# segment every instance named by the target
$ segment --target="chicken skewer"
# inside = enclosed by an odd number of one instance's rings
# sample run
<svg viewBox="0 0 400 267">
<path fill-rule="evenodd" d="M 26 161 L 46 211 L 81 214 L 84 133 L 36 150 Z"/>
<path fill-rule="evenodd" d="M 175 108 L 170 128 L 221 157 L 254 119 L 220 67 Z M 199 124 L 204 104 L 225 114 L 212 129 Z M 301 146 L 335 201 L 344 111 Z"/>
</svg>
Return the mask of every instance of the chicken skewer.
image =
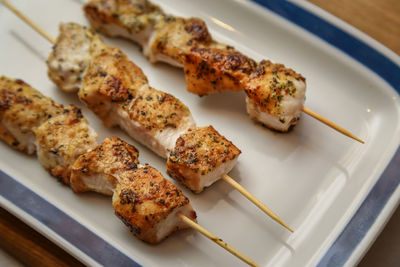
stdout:
<svg viewBox="0 0 400 267">
<path fill-rule="evenodd" d="M 139 165 L 137 150 L 132 146 L 115 137 L 104 140 L 101 145 L 78 158 L 72 167 L 71 186 L 75 192 L 95 191 L 107 195 L 112 195 L 112 200 L 116 215 L 127 225 L 136 236 L 145 241 L 152 244 L 158 243 L 171 233 L 189 227 L 193 228 L 251 266 L 258 266 L 256 263 L 196 223 L 196 214 L 192 208 L 189 201 L 178 188 L 166 179 L 156 170 L 148 165 L 144 166 Z"/>
<path fill-rule="evenodd" d="M 90 37 L 90 46 L 89 51 L 93 55 L 83 75 L 78 94 L 81 100 L 101 118 L 106 126 L 118 125 L 134 138 L 146 145 L 160 156 L 168 158 L 167 166 L 169 175 L 177 180 L 198 194 L 206 187 L 220 179 L 222 174 L 228 173 L 234 166 L 240 151 L 229 141 L 222 136 L 211 127 L 200 128 L 196 127 L 189 110 L 186 106 L 173 96 L 149 87 L 147 79 L 138 66 L 131 62 L 119 49 L 106 46 L 99 37 L 85 30 Z M 50 77 L 59 77 L 70 72 L 68 66 L 60 73 L 59 63 L 71 62 L 62 53 L 71 54 L 71 50 L 57 50 L 72 39 L 68 36 L 79 36 L 77 26 L 72 24 L 65 24 L 60 27 L 60 34 L 56 41 L 57 46 L 50 55 L 48 62 Z M 259 206 L 262 210 L 275 219 L 280 218 L 269 210 Z M 61 89 L 69 85 L 64 78 L 60 79 L 63 83 L 59 83 Z M 282 220 L 278 219 L 278 223 L 292 231 Z M 158 137 L 160 141 L 150 141 L 154 137 Z M 149 132 L 148 137 L 142 138 L 145 132 Z M 251 201 L 256 202 L 252 197 Z"/>
<path fill-rule="evenodd" d="M 0 122 L 8 136 L 2 134 L 0 137 L 10 145 L 18 150 L 31 154 L 37 153 L 39 161 L 51 174 L 65 184 L 69 184 L 72 163 L 82 154 L 94 148 L 97 144 L 97 134 L 89 126 L 87 121 L 82 115 L 79 109 L 72 105 L 65 107 L 44 96 L 40 93 L 21 80 L 16 80 L 1 76 L 0 79 L 0 86 L 2 89 L 0 93 Z M 8 137 L 13 138 L 11 143 Z"/>
<path fill-rule="evenodd" d="M 145 76 L 137 66 L 128 60 L 122 52 L 115 48 L 106 46 L 98 36 L 88 30 L 83 31 L 78 29 L 79 25 L 69 23 L 66 28 L 70 27 L 74 33 L 68 37 L 60 35 L 54 47 L 54 52 L 60 47 L 66 46 L 58 53 L 52 53 L 48 61 L 50 78 L 65 91 L 74 91 L 79 90 L 79 95 L 82 100 L 87 103 L 102 120 L 105 125 L 111 127 L 117 120 L 122 122 L 118 125 L 133 137 L 147 146 L 161 156 L 169 156 L 167 165 L 169 175 L 178 180 L 193 191 L 198 193 L 216 181 L 221 178 L 236 189 L 274 220 L 292 232 L 294 231 L 281 219 L 245 189 L 226 174 L 233 168 L 240 152 L 236 147 L 217 132 L 211 127 L 194 129 L 202 133 L 192 136 L 198 138 L 195 147 L 200 148 L 198 152 L 203 152 L 202 157 L 197 157 L 197 153 L 186 153 L 179 144 L 180 137 L 176 141 L 175 151 L 171 145 L 173 138 L 163 146 L 157 140 L 149 142 L 139 133 L 145 129 L 150 130 L 155 126 L 145 124 L 143 129 L 143 119 L 137 119 L 138 114 L 146 115 L 146 111 L 135 109 L 130 113 L 121 115 L 120 111 L 133 106 L 128 102 L 117 105 L 119 118 L 105 116 L 113 109 L 106 105 L 129 99 L 132 100 L 135 92 L 131 90 L 121 91 L 121 80 L 115 80 L 114 73 L 117 77 L 122 71 L 122 80 L 129 80 L 138 91 L 156 92 L 156 99 L 151 93 L 146 96 L 139 94 L 139 102 L 144 99 L 151 101 L 155 99 L 159 100 L 171 97 L 174 106 L 180 107 L 180 121 L 189 122 L 178 132 L 180 133 L 189 128 L 188 124 L 194 124 L 189 111 L 180 101 L 167 94 L 149 87 Z M 97 52 L 100 63 L 104 60 L 104 56 L 112 55 L 111 60 L 119 59 L 122 61 L 107 66 L 112 66 L 111 81 L 106 81 L 107 87 L 94 90 L 95 94 L 88 98 L 88 94 L 80 82 L 89 80 L 92 85 L 98 83 L 98 78 L 107 76 L 106 72 L 100 71 L 94 63 L 94 79 L 90 78 L 90 63 L 95 62 L 87 56 L 89 51 L 94 54 Z M 58 63 L 64 62 L 66 57 L 76 54 L 82 54 L 82 50 L 86 56 L 73 59 L 74 64 L 64 67 Z M 163 109 L 154 109 L 158 112 L 157 117 L 168 111 L 172 117 L 176 116 L 176 112 L 172 112 L 167 107 Z M 176 124 L 172 124 L 163 122 L 165 126 L 176 128 Z M 183 152 L 180 157 L 175 158 L 177 149 Z M 203 151 L 212 151 L 212 157 Z M 19 10 L 16 15 L 25 17 Z M 53 61 L 57 63 L 52 68 L 56 71 L 51 71 Z M 7 6 L 11 6 L 9 2 L 2 0 Z M 206 165 L 206 170 L 200 171 L 200 167 L 204 167 Z M 133 71 L 135 79 L 129 76 Z M 193 150 L 193 145 L 185 150 Z M 149 117 L 145 117 L 146 121 L 151 121 Z M 154 138 L 154 132 L 148 136 Z M 204 143 L 210 146 L 198 146 Z M 29 24 L 30 19 L 23 19 Z M 123 68 L 115 68 L 116 64 Z M 213 138 L 212 143 L 207 136 Z M 174 137 L 179 136 L 175 131 Z M 85 99 L 93 103 L 88 104 Z M 68 40 L 73 40 L 72 45 Z M 63 25 L 59 29 L 63 31 Z M 126 121 L 131 122 L 127 126 Z M 162 133 L 165 129 L 158 131 Z M 34 28 L 39 28 L 36 24 Z M 39 33 L 44 32 L 39 29 Z M 171 153 L 172 157 L 167 154 Z M 66 41 L 62 41 L 63 37 Z"/>
<path fill-rule="evenodd" d="M 56 103 L 49 98 L 44 96 L 21 80 L 16 80 L 1 76 L 0 81 L 1 90 L 0 95 L 0 104 L 1 108 L 0 121 L 19 144 L 29 144 L 25 146 L 32 149 L 21 149 L 29 154 L 36 153 L 40 162 L 51 175 L 57 178 L 66 185 L 70 185 L 74 189 L 79 188 L 76 181 L 86 184 L 91 185 L 90 190 L 112 195 L 115 188 L 122 176 L 126 178 L 125 184 L 129 185 L 128 180 L 133 184 L 138 179 L 147 175 L 138 175 L 136 171 L 140 169 L 137 150 L 133 147 L 116 138 L 106 139 L 101 146 L 97 146 L 97 135 L 82 115 L 79 109 L 72 105 L 65 107 Z M 97 173 L 93 176 L 92 165 L 89 161 L 96 158 Z M 140 238 L 146 242 L 155 243 L 161 239 Z M 178 188 L 169 183 L 168 187 L 172 193 Z M 148 177 L 162 177 L 161 174 L 156 173 Z M 106 180 L 102 174 L 110 174 Z M 20 135 L 22 131 L 30 135 Z M 177 191 L 176 195 L 182 195 L 181 191 Z M 84 190 L 74 190 L 79 193 Z M 135 179 L 127 179 L 134 176 Z M 11 146 L 16 147 L 12 142 Z M 151 173 L 156 171 L 147 171 Z"/>
<path fill-rule="evenodd" d="M 122 37 L 133 41 L 141 46 L 144 54 L 153 63 L 159 61 L 184 69 L 188 91 L 200 95 L 205 95 L 225 91 L 246 91 L 246 97 L 247 111 L 251 118 L 277 131 L 285 132 L 295 125 L 303 112 L 313 117 L 339 132 L 362 143 L 363 141 L 345 129 L 314 112 L 304 106 L 305 93 L 306 87 L 305 78 L 283 65 L 264 60 L 258 63 L 228 45 L 215 41 L 210 34 L 203 20 L 196 18 L 183 18 L 165 14 L 161 8 L 147 0 L 139 1 L 113 0 L 92 0 L 84 6 L 84 11 L 92 26 L 98 31 L 110 37 Z"/>
<path fill-rule="evenodd" d="M 115 137 L 105 139 L 101 145 L 97 146 L 97 134 L 90 127 L 78 108 L 70 106 L 65 107 L 44 96 L 21 80 L 16 80 L 1 76 L 0 83 L 2 90 L 0 94 L 0 121 L 6 134 L 1 134 L 0 138 L 14 148 L 32 154 L 36 151 L 40 162 L 51 174 L 65 184 L 70 185 L 75 192 L 93 191 L 107 195 L 112 195 L 112 202 L 115 213 L 131 230 L 138 238 L 148 243 L 155 244 L 160 242 L 173 232 L 190 227 L 195 229 L 251 266 L 257 266 L 256 263 L 216 237 L 210 238 L 210 233 L 196 223 L 196 214 L 192 207 L 188 198 L 173 184 L 166 179 L 156 170 L 148 165 L 140 165 L 138 159 L 138 151 L 134 147 Z"/>
</svg>

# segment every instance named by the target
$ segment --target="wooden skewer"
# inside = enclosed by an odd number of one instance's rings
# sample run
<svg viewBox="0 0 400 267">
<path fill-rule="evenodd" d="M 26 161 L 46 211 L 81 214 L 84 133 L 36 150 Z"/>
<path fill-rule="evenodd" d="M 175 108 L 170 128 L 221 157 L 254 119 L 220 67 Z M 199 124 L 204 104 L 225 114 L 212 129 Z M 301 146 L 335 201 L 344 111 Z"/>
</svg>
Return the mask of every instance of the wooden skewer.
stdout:
<svg viewBox="0 0 400 267">
<path fill-rule="evenodd" d="M 29 25 L 40 34 L 53 44 L 55 43 L 55 40 L 38 26 L 32 21 L 22 13 L 14 6 L 9 2 L 6 0 L 2 0 L 3 4 Z"/>
<path fill-rule="evenodd" d="M 248 265 L 253 266 L 258 266 L 257 264 L 246 256 L 242 254 L 221 239 L 214 235 L 198 224 L 191 220 L 191 219 L 180 213 L 177 213 L 177 217 L 178 217 L 184 222 L 192 228 L 196 230 L 220 246 L 228 251 L 232 254 L 248 264 Z"/>
<path fill-rule="evenodd" d="M 285 223 L 271 210 L 260 201 L 256 198 L 243 187 L 233 179 L 229 176 L 226 174 L 222 174 L 222 179 L 226 181 L 228 183 L 258 207 L 274 220 L 290 231 L 293 232 L 293 230 Z"/>
<path fill-rule="evenodd" d="M 236 189 L 243 195 L 247 198 L 262 210 L 269 216 L 276 221 L 293 233 L 293 230 L 288 226 L 272 211 L 239 184 L 226 174 L 223 174 L 222 177 L 225 181 Z M 9 8 L 19 17 L 23 19 L 27 24 L 31 26 L 40 34 L 48 40 L 53 44 L 55 44 L 55 40 L 44 31 L 40 27 L 35 24 L 21 12 L 17 9 L 10 3 L 6 0 L 1 1 Z"/>
<path fill-rule="evenodd" d="M 302 109 L 303 112 L 318 120 L 323 123 L 337 131 L 349 137 L 354 139 L 363 144 L 365 143 L 364 141 L 360 139 L 350 132 L 338 125 L 329 120 L 322 116 L 309 109 L 308 108 L 303 106 Z"/>
</svg>

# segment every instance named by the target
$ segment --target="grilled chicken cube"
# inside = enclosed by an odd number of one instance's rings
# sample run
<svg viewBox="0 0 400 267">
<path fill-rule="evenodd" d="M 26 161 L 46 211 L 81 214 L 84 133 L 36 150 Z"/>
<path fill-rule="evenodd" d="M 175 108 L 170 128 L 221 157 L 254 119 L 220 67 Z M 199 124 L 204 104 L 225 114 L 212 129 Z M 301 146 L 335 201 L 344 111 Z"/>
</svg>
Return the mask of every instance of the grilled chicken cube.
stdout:
<svg viewBox="0 0 400 267">
<path fill-rule="evenodd" d="M 175 214 L 180 213 L 194 220 L 196 219 L 196 214 L 192 207 L 188 198 L 184 196 L 180 189 L 166 179 L 155 169 L 149 166 L 138 166 L 138 168 L 123 173 L 119 175 L 119 183 L 117 183 L 113 196 L 112 201 L 115 213 L 130 229 L 135 236 L 144 241 L 151 244 L 155 244 L 163 240 L 170 234 L 178 230 L 188 228 L 188 225 L 180 220 Z"/>
<path fill-rule="evenodd" d="M 79 157 L 72 168 L 71 185 L 75 192 L 93 191 L 108 195 L 113 195 L 112 201 L 115 213 L 130 229 L 137 237 L 146 242 L 153 244 L 160 242 L 171 233 L 189 227 L 175 215 L 179 212 L 194 220 L 196 219 L 196 214 L 189 201 L 183 194 L 180 189 L 166 179 L 155 169 L 149 166 L 139 165 L 138 152 L 134 147 L 115 137 L 104 140 L 102 144 L 95 149 Z"/>
<path fill-rule="evenodd" d="M 177 139 L 175 148 L 168 159 L 167 166 L 167 173 L 172 177 L 196 193 L 201 193 L 204 189 L 220 179 L 221 175 L 229 172 L 234 167 L 241 152 L 239 149 L 223 136 L 222 136 L 211 126 L 206 127 L 199 127 L 190 129 Z"/>
<path fill-rule="evenodd" d="M 251 118 L 263 124 L 268 127 L 278 131 L 284 132 L 288 131 L 291 126 L 296 124 L 300 117 L 305 98 L 305 93 L 306 89 L 305 78 L 281 64 L 274 64 L 269 61 L 261 61 L 256 71 L 251 74 L 246 85 L 246 95 L 247 111 Z"/>
<path fill-rule="evenodd" d="M 114 1 L 102 0 L 94 0 L 85 5 L 84 11 L 92 26 L 97 31 L 111 37 L 116 36 L 123 37 L 134 41 L 143 47 L 147 46 L 151 35 L 154 30 L 154 26 L 159 19 L 164 15 L 161 9 L 157 6 L 146 0 L 118 0 Z"/>
<path fill-rule="evenodd" d="M 153 63 L 158 61 L 163 62 L 179 67 L 183 67 L 184 54 L 188 52 L 195 47 L 211 46 L 226 47 L 225 45 L 213 41 L 205 23 L 201 19 L 195 18 L 183 18 L 166 15 L 158 6 L 153 4 L 149 1 L 107 0 L 94 0 L 86 4 L 84 8 L 85 13 L 93 27 L 98 31 L 108 36 L 115 36 L 127 38 L 141 45 L 143 52 Z"/>
<path fill-rule="evenodd" d="M 38 127 L 36 131 L 38 159 L 45 169 L 52 175 L 67 185 L 70 183 L 70 179 L 72 166 L 79 156 L 93 149 L 97 146 L 97 135 L 93 129 L 89 126 L 87 121 L 82 115 L 80 110 L 76 107 L 71 105 L 64 108 L 62 114 L 51 118 Z"/>
<path fill-rule="evenodd" d="M 0 125 L 1 133 L 0 138 L 14 148 L 25 152 L 29 154 L 35 153 L 36 149 L 36 140 L 35 131 L 41 124 L 59 113 L 63 110 L 62 105 L 57 104 L 51 99 L 43 95 L 20 79 L 12 79 L 1 75 L 0 80 Z"/>
<path fill-rule="evenodd" d="M 213 44 L 211 35 L 209 33 L 206 25 L 201 19 L 195 18 L 188 18 L 188 19 L 170 16 L 164 16 L 163 20 L 159 20 L 155 27 L 155 31 L 152 36 L 149 42 L 150 49 L 144 48 L 144 53 L 153 63 L 158 61 L 167 63 L 174 66 L 182 68 L 186 52 L 187 53 L 193 48 L 198 47 L 209 46 Z"/>
<path fill-rule="evenodd" d="M 72 167 L 71 182 L 71 188 L 76 192 L 94 191 L 103 194 L 111 196 L 117 183 L 117 175 L 128 170 L 135 169 L 139 163 L 138 158 L 139 154 L 136 148 L 116 137 L 112 137 L 104 140 L 101 145 L 100 145 L 93 150 L 82 155 L 77 159 Z"/>
<path fill-rule="evenodd" d="M 195 48 L 185 54 L 184 69 L 187 86 L 187 90 L 200 96 L 215 93 L 226 91 L 243 91 L 243 82 L 255 69 L 257 65 L 256 62 L 231 48 L 227 49 L 207 48 Z"/>
<path fill-rule="evenodd" d="M 130 101 L 135 96 L 137 91 L 141 89 L 148 90 L 148 83 L 147 78 L 143 73 L 140 68 L 130 61 L 119 49 L 112 47 L 104 47 L 103 51 L 98 54 L 93 56 L 85 74 L 81 90 L 78 93 L 79 98 L 88 105 L 89 108 L 96 113 L 108 128 L 119 124 L 111 116 L 112 111 L 118 103 Z"/>
<path fill-rule="evenodd" d="M 171 65 L 184 68 L 187 85 L 187 90 L 200 96 L 225 91 L 238 91 L 245 90 L 247 94 L 246 100 L 248 112 L 251 118 L 277 131 L 286 132 L 299 120 L 304 101 L 304 97 L 306 88 L 305 79 L 300 75 L 280 64 L 273 64 L 269 61 L 264 60 L 258 63 L 237 51 L 232 47 L 216 41 L 211 36 L 203 20 L 195 18 L 186 19 L 165 14 L 158 8 L 156 19 L 151 19 L 152 25 L 146 28 L 147 44 L 137 39 L 137 35 L 121 34 L 122 31 L 134 31 L 135 26 L 128 24 L 126 18 L 131 14 L 130 21 L 137 21 L 144 17 L 150 16 L 151 12 L 146 6 L 151 5 L 150 1 L 143 1 L 95 0 L 86 5 L 86 14 L 93 25 L 101 28 L 101 25 L 107 25 L 112 20 L 113 27 L 109 28 L 108 35 L 125 37 L 141 44 L 145 55 L 149 58 L 151 62 L 162 61 Z M 118 7 L 122 8 L 123 12 L 118 12 Z M 142 9 L 141 12 L 131 11 Z M 97 12 L 88 12 L 95 9 Z M 102 5 L 108 7 L 103 9 Z"/>
<path fill-rule="evenodd" d="M 119 126 L 135 139 L 148 147 L 162 157 L 167 157 L 172 149 L 178 136 L 184 132 L 189 128 L 196 125 L 188 108 L 179 100 L 171 95 L 155 89 L 151 88 L 148 84 L 146 76 L 142 73 L 141 69 L 129 60 L 119 49 L 112 47 L 108 47 L 94 56 L 87 70 L 79 95 L 80 99 L 86 103 L 90 109 L 96 113 L 107 127 Z"/>
<path fill-rule="evenodd" d="M 47 61 L 48 69 L 48 75 L 52 81 L 58 85 L 63 91 L 70 92 L 77 92 L 80 88 L 84 73 L 91 59 L 90 48 L 95 33 L 85 27 L 75 23 L 62 23 L 59 27 L 59 35 Z"/>
</svg>

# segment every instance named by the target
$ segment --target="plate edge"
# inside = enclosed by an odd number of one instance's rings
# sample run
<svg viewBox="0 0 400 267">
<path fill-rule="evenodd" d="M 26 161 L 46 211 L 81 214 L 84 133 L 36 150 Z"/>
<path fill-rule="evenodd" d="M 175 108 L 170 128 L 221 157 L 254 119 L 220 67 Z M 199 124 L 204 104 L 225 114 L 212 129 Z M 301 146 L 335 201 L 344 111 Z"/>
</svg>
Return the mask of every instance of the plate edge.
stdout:
<svg viewBox="0 0 400 267">
<path fill-rule="evenodd" d="M 22 212 L 27 214 L 36 221 L 38 225 L 48 229 L 69 245 L 77 249 L 94 261 L 103 266 L 141 266 L 140 264 L 96 234 L 64 212 L 12 177 L 1 170 L 0 171 L 0 196 L 11 203 Z M 6 206 L 2 205 L 5 209 L 9 210 L 12 214 L 21 213 L 11 209 L 10 205 Z M 53 216 L 48 216 L 50 214 Z"/>
</svg>

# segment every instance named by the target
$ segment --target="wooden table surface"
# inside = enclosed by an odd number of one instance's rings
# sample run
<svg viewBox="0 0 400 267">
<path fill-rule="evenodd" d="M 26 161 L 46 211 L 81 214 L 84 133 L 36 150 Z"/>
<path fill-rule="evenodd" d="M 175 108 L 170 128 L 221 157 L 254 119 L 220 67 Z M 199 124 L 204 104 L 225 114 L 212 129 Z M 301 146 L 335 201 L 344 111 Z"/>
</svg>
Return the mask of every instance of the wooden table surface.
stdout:
<svg viewBox="0 0 400 267">
<path fill-rule="evenodd" d="M 400 0 L 309 0 L 313 3 L 349 23 L 380 42 L 395 52 L 400 55 Z M 22 263 L 32 266 L 78 266 L 82 265 L 81 263 L 60 248 L 15 217 L 4 209 L 0 208 L 0 248 L 14 257 Z M 400 208 L 394 214 L 384 230 L 360 263 L 361 267 L 378 266 L 400 266 Z"/>
</svg>

